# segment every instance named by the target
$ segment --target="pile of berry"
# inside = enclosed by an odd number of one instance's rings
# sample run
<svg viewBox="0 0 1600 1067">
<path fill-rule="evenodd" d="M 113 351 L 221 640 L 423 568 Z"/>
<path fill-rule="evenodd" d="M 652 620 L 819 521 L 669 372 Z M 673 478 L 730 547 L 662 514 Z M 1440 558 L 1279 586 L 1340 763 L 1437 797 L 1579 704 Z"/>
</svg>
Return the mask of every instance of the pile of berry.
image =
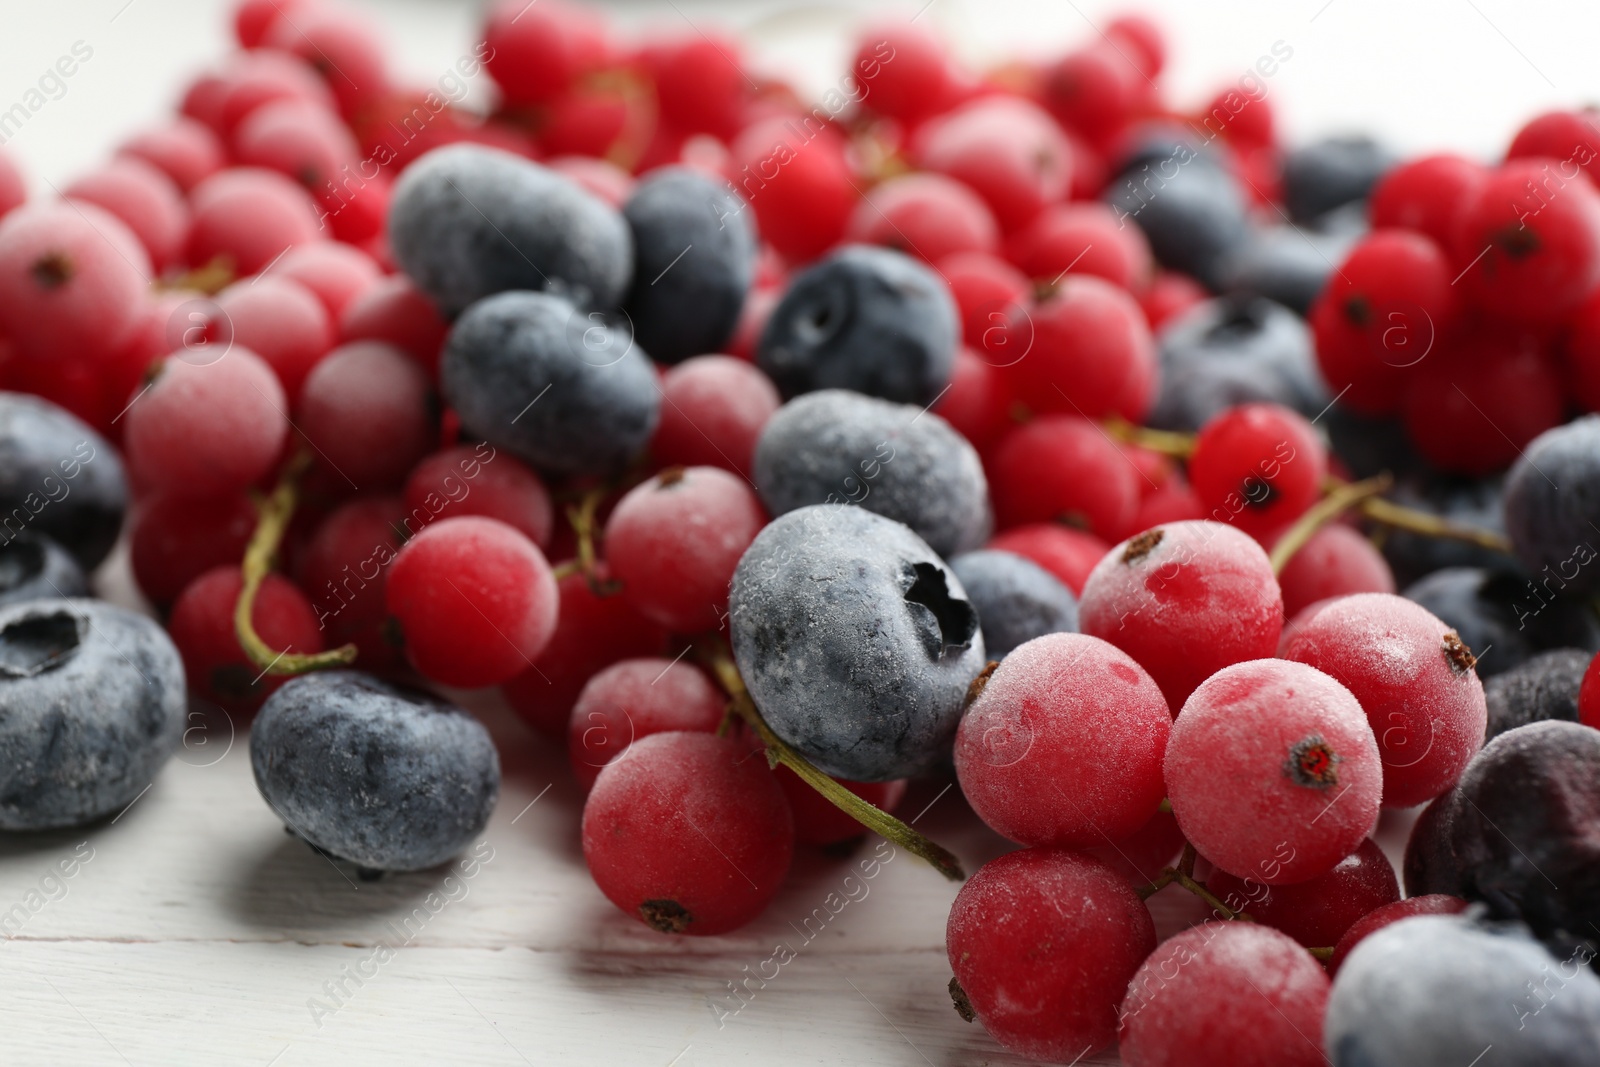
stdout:
<svg viewBox="0 0 1600 1067">
<path fill-rule="evenodd" d="M 0 169 L 0 828 L 32 830 L 93 822 L 137 797 L 177 746 L 188 700 L 254 716 L 250 755 L 261 794 L 295 835 L 372 876 L 444 863 L 482 832 L 500 790 L 499 756 L 485 728 L 435 690 L 496 687 L 533 728 L 565 744 L 583 789 L 582 850 L 601 893 L 661 935 L 716 935 L 757 919 L 784 881 L 797 847 L 846 847 L 870 828 L 960 879 L 960 860 L 890 815 L 912 777 L 951 775 L 980 820 L 1019 848 L 984 866 L 959 891 L 946 928 L 955 1008 L 1009 1050 L 1067 1062 L 1115 1042 L 1128 1065 L 1600 1064 L 1600 622 L 1600 417 L 1600 370 L 1600 114 L 1573 110 L 1534 118 L 1494 164 L 1444 154 L 1406 161 L 1359 137 L 1284 148 L 1260 79 L 1241 80 L 1192 113 L 1163 103 L 1160 29 L 1130 16 L 1058 59 L 971 75 L 916 21 L 869 28 L 838 86 L 815 105 L 747 65 L 737 39 L 694 32 L 628 43 L 592 11 L 551 0 L 497 3 L 480 42 L 434 87 L 413 90 L 391 73 L 376 26 L 317 0 L 243 0 L 235 15 L 240 51 L 192 82 L 178 114 L 48 201 L 27 201 L 10 161 Z M 86 598 L 87 577 L 119 541 L 125 511 L 133 577 L 166 624 Z M 1159 940 L 1145 899 L 1172 886 L 1204 900 L 1206 920 Z M 1400 874 L 1371 839 L 1383 810 L 1420 807 Z M 494 83 L 489 112 L 460 103 L 480 74 Z"/>
</svg>

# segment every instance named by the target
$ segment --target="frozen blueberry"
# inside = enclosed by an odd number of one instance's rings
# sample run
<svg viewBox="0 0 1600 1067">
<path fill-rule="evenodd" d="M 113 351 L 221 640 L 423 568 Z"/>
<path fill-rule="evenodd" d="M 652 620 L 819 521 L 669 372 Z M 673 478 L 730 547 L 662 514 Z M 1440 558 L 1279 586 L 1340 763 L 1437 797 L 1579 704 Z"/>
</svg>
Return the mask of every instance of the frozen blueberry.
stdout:
<svg viewBox="0 0 1600 1067">
<path fill-rule="evenodd" d="M 1586 597 L 1600 593 L 1600 524 L 1600 415 L 1589 415 L 1545 432 L 1530 443 L 1507 477 L 1505 495 L 1505 526 L 1518 556 L 1534 579 L 1555 593 L 1571 597 Z"/>
<path fill-rule="evenodd" d="M 983 550 L 960 555 L 950 561 L 950 567 L 959 578 L 977 612 L 987 656 L 992 660 L 1002 660 L 1011 650 L 1031 639 L 1053 633 L 1076 632 L 1078 627 L 1077 601 L 1070 589 L 1034 562 L 1010 552 L 998 550 Z"/>
<path fill-rule="evenodd" d="M 432 297 L 449 318 L 481 299 L 506 290 L 559 291 L 580 306 L 606 309 L 618 306 L 632 278 L 633 254 L 630 233 L 620 214 L 561 174 L 504 151 L 477 145 L 459 144 L 433 150 L 409 165 L 395 185 L 389 212 L 388 233 L 395 260 L 423 292 Z"/>
<path fill-rule="evenodd" d="M 1521 664 L 1492 678 L 1485 686 L 1488 714 L 1487 739 L 1491 740 L 1503 732 L 1534 722 L 1550 720 L 1577 721 L 1579 688 L 1592 655 L 1579 649 L 1557 649 L 1538 654 Z"/>
<path fill-rule="evenodd" d="M 465 848 L 486 826 L 500 790 L 500 767 L 497 751 L 486 729 L 467 712 L 432 695 L 355 671 L 331 671 L 295 678 L 270 697 L 255 720 L 250 737 L 251 762 L 259 791 L 292 832 L 331 855 L 377 871 L 421 870 L 442 863 Z"/>
<path fill-rule="evenodd" d="M 1434 894 L 1463 895 L 1464 879 L 1460 862 L 1455 854 L 1452 838 L 1453 824 L 1460 801 L 1459 793 L 1453 787 L 1434 799 L 1423 810 L 1413 825 L 1404 851 L 1402 869 L 1406 897 L 1412 897 Z"/>
<path fill-rule="evenodd" d="M 441 386 L 446 401 L 456 410 L 466 431 L 542 469 L 559 474 L 609 474 L 625 466 L 647 444 L 659 417 L 660 393 L 652 363 L 627 333 L 611 326 L 596 312 L 584 313 L 562 297 L 542 293 L 513 292 L 496 295 L 473 305 L 452 327 L 440 364 Z"/>
<path fill-rule="evenodd" d="M 1289 152 L 1284 159 L 1282 170 L 1284 201 L 1292 218 L 1299 223 L 1311 222 L 1344 205 L 1365 198 L 1376 183 L 1397 161 L 1393 153 L 1366 136 L 1345 136 L 1319 140 Z"/>
<path fill-rule="evenodd" d="M 1330 400 L 1317 370 L 1311 334 L 1302 320 L 1287 308 L 1259 296 L 1229 296 L 1206 301 L 1180 316 L 1161 331 L 1158 342 L 1161 365 L 1160 388 L 1150 424 L 1166 429 L 1195 430 L 1225 409 L 1244 402 L 1271 402 L 1290 407 L 1314 418 Z"/>
<path fill-rule="evenodd" d="M 1464 567 L 1441 568 L 1405 588 L 1403 595 L 1423 606 L 1450 625 L 1478 657 L 1477 672 L 1485 679 L 1516 667 L 1541 650 L 1568 647 L 1600 652 L 1600 624 L 1584 605 L 1573 601 L 1541 598 L 1528 579 L 1516 573 Z"/>
<path fill-rule="evenodd" d="M 758 345 L 757 362 L 775 382 L 785 399 L 820 389 L 848 389 L 897 402 L 930 405 L 948 385 L 959 334 L 955 306 L 943 279 L 927 266 L 894 250 L 873 246 L 847 244 L 795 277 L 771 314 Z"/>
<path fill-rule="evenodd" d="M 1425 463 L 1415 452 L 1402 422 L 1396 418 L 1367 416 L 1352 412 L 1339 404 L 1328 408 L 1316 424 L 1326 432 L 1333 451 L 1345 464 L 1355 478 L 1368 478 L 1385 471 L 1396 477 L 1421 477 L 1425 472 Z M 1501 554 L 1495 557 L 1503 563 L 1510 558 Z M 1429 542 L 1446 543 L 1444 539 L 1428 538 Z M 1393 531 L 1397 537 L 1405 531 Z M 1466 544 L 1452 541 L 1451 545 Z M 1469 556 L 1474 561 L 1481 557 Z"/>
<path fill-rule="evenodd" d="M 53 597 L 82 597 L 88 595 L 88 585 L 84 574 L 75 559 L 50 538 L 30 533 L 24 533 L 8 541 L 0 541 L 0 605 Z"/>
<path fill-rule="evenodd" d="M 86 572 L 94 569 L 108 554 L 119 536 L 128 495 L 123 466 L 114 448 L 89 426 L 65 410 L 36 396 L 0 391 L 0 542 L 9 541 L 27 529 L 48 536 L 72 554 Z"/>
<path fill-rule="evenodd" d="M 1331 273 L 1344 258 L 1352 242 L 1350 238 L 1333 237 L 1292 226 L 1276 226 L 1259 229 L 1226 257 L 1220 268 L 1221 288 L 1228 293 L 1265 297 L 1289 308 L 1301 316 L 1305 316 Z"/>
<path fill-rule="evenodd" d="M 853 503 L 910 527 L 942 557 L 975 548 L 986 540 L 991 530 L 985 474 L 973 446 L 939 416 L 911 405 L 897 404 L 845 390 L 823 390 L 790 400 L 765 424 L 754 455 L 754 479 L 767 510 L 776 516 L 815 503 Z"/>
<path fill-rule="evenodd" d="M 1325 1045 L 1334 1067 L 1481 1067 L 1492 1064 L 1550 1067 L 1591 1067 L 1600 1062 L 1600 978 L 1586 968 L 1588 950 L 1557 958 L 1514 926 L 1483 925 L 1465 916 L 1424 915 L 1404 919 L 1375 931 L 1356 946 L 1342 964 L 1332 985 L 1324 1031 Z"/>
<path fill-rule="evenodd" d="M 921 773 L 947 758 L 969 684 L 987 662 L 976 611 L 950 568 L 909 528 L 856 506 L 814 505 L 779 516 L 759 534 L 738 565 L 731 585 L 731 641 L 737 663 L 755 703 L 775 732 L 829 774 L 857 781 L 885 781 Z"/>
<path fill-rule="evenodd" d="M 1574 722 L 1540 721 L 1508 731 L 1491 741 L 1469 764 L 1456 788 L 1460 798 L 1449 824 L 1451 845 L 1462 872 L 1464 897 L 1487 902 L 1496 916 L 1524 921 L 1538 937 L 1554 944 L 1571 944 L 1577 939 L 1600 940 L 1600 761 L 1600 731 Z"/>
<path fill-rule="evenodd" d="M 39 830 L 80 825 L 121 810 L 147 787 L 178 746 L 184 726 L 186 695 L 182 662 L 168 635 L 151 619 L 100 601 L 84 599 L 46 599 L 0 606 L 0 830 Z"/>
<path fill-rule="evenodd" d="M 1391 499 L 1403 506 L 1430 513 L 1459 524 L 1505 534 L 1503 486 L 1499 480 L 1433 476 L 1411 476 L 1397 483 Z M 1499 571 L 1515 570 L 1515 560 L 1505 553 L 1463 541 L 1432 537 L 1397 529 L 1389 532 L 1383 542 L 1383 552 L 1401 586 L 1409 584 L 1435 571 L 1451 567 L 1473 567 Z M 1342 458 L 1350 454 L 1342 445 L 1346 436 L 1340 432 L 1347 421 L 1336 407 L 1325 421 L 1330 425 L 1333 443 Z M 1379 469 L 1400 470 L 1393 462 L 1372 470 L 1356 472 L 1363 478 Z"/>
<path fill-rule="evenodd" d="M 1103 196 L 1124 222 L 1132 220 L 1143 231 L 1157 260 L 1167 268 L 1189 274 L 1214 290 L 1221 285 L 1223 267 L 1229 255 L 1249 238 L 1249 226 L 1246 199 L 1232 175 L 1205 155 L 1181 152 L 1122 171 L 1107 186 Z"/>
<path fill-rule="evenodd" d="M 622 211 L 632 233 L 635 256 L 634 279 L 625 304 L 636 337 L 653 359 L 674 364 L 691 356 L 718 352 L 734 331 L 754 275 L 757 246 L 748 211 L 739 196 L 723 181 L 684 167 L 667 167 L 652 172 L 637 185 Z"/>
</svg>

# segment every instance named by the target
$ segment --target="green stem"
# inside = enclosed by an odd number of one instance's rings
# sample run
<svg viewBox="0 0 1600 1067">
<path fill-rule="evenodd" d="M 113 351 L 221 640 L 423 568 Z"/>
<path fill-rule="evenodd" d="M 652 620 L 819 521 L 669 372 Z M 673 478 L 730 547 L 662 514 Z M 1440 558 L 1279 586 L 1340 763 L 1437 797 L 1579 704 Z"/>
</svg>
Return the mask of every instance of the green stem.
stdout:
<svg viewBox="0 0 1600 1067">
<path fill-rule="evenodd" d="M 1280 574 L 1289 561 L 1321 528 L 1334 520 L 1350 508 L 1387 490 L 1392 484 L 1392 476 L 1385 473 L 1356 483 L 1340 483 L 1316 504 L 1303 513 L 1278 540 L 1268 556 L 1275 576 Z"/>
</svg>

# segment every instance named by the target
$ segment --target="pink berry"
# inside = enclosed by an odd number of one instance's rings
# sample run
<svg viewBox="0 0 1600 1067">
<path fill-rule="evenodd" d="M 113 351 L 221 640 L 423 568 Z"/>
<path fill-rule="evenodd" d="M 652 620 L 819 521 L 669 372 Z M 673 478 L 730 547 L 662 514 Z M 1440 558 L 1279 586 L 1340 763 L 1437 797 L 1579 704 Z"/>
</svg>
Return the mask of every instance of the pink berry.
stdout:
<svg viewBox="0 0 1600 1067">
<path fill-rule="evenodd" d="M 1012 552 L 1029 559 L 1051 573 L 1071 589 L 1075 595 L 1081 594 L 1090 573 L 1110 549 L 1106 543 L 1092 534 L 1063 525 L 1040 523 L 1017 526 L 998 534 L 984 547 Z"/>
<path fill-rule="evenodd" d="M 585 790 L 591 789 L 602 768 L 626 757 L 635 743 L 646 736 L 674 731 L 714 733 L 723 720 L 727 698 L 702 670 L 690 663 L 662 658 L 625 659 L 602 670 L 587 681 L 574 706 L 567 736 L 569 758 L 574 775 Z"/>
<path fill-rule="evenodd" d="M 1268 885 L 1291 884 L 1323 875 L 1358 848 L 1376 824 L 1382 789 L 1382 769 L 1375 740 L 1360 704 L 1349 691 L 1328 675 L 1299 663 L 1262 658 L 1224 668 L 1193 691 L 1175 720 L 1164 761 L 1168 798 L 1184 834 L 1219 870 Z"/>
<path fill-rule="evenodd" d="M 388 572 L 407 536 L 416 528 L 400 500 L 392 496 L 365 496 L 336 508 L 317 525 L 296 559 L 295 576 L 311 600 L 319 626 L 329 644 L 355 643 L 359 649 L 358 664 L 365 671 L 393 670 L 404 667 L 404 657 L 384 630 L 387 619 L 386 586 Z"/>
<path fill-rule="evenodd" d="M 186 194 L 205 179 L 223 168 L 227 162 L 225 148 L 210 127 L 187 116 L 177 116 L 168 125 L 154 128 L 130 138 L 118 151 L 119 155 L 142 160 L 165 172 Z"/>
<path fill-rule="evenodd" d="M 404 497 L 410 514 L 422 517 L 419 526 L 441 517 L 476 515 L 496 519 L 517 529 L 543 549 L 550 546 L 554 524 L 554 512 L 549 492 L 537 474 L 517 459 L 484 443 L 473 447 L 462 445 L 442 450 L 418 462 L 405 482 Z"/>
<path fill-rule="evenodd" d="M 368 254 L 350 245 L 337 241 L 326 241 L 292 247 L 271 268 L 270 275 L 294 281 L 311 291 L 323 304 L 335 326 L 347 307 L 382 283 L 384 279 L 383 271 Z"/>
<path fill-rule="evenodd" d="M 259 272 L 287 249 L 322 239 L 321 225 L 309 194 L 296 183 L 276 172 L 251 168 L 238 168 L 220 172 L 200 183 L 191 194 L 193 221 L 187 244 L 187 261 L 198 268 L 220 260 L 241 277 Z"/>
<path fill-rule="evenodd" d="M 718 467 L 748 477 L 756 443 L 764 426 L 782 403 L 777 390 L 763 372 L 747 362 L 725 355 L 696 356 L 666 370 L 661 383 L 662 398 L 660 419 L 650 447 L 653 458 L 662 465 Z"/>
<path fill-rule="evenodd" d="M 346 306 L 339 318 L 340 340 L 345 343 L 362 340 L 384 341 L 401 349 L 413 358 L 432 376 L 436 375 L 440 353 L 449 327 L 431 302 L 403 275 L 396 275 L 382 280 Z"/>
<path fill-rule="evenodd" d="M 994 830 L 1022 844 L 1086 847 L 1120 839 L 1140 829 L 1155 814 L 1164 794 L 1161 764 L 1172 720 L 1165 699 L 1149 675 L 1124 653 L 1104 641 L 1079 634 L 1059 633 L 1034 639 L 1011 651 L 994 671 L 961 720 L 954 749 L 956 771 L 964 794 L 978 815 Z"/>
<path fill-rule="evenodd" d="M 411 468 L 436 444 L 433 389 L 424 371 L 397 349 L 380 342 L 358 342 L 333 350 L 310 371 L 296 406 L 296 425 L 323 464 L 360 491 L 400 487 Z"/>
<path fill-rule="evenodd" d="M 1104 537 L 1125 525 L 1138 505 L 1138 475 L 1097 425 L 1076 415 L 1048 415 L 1008 431 L 987 456 L 985 465 L 998 524 L 1003 528 L 1033 523 L 1068 522 Z"/>
<path fill-rule="evenodd" d="M 1200 430 L 1189 464 L 1189 478 L 1197 496 L 1214 520 L 1230 523 L 1257 537 L 1291 522 L 1319 499 L 1327 472 L 1327 453 L 1310 422 L 1297 412 L 1275 404 L 1253 403 L 1231 407 L 1213 418 Z"/>
<path fill-rule="evenodd" d="M 1330 976 L 1335 975 L 1349 953 L 1358 943 L 1377 930 L 1394 922 L 1417 915 L 1440 915 L 1459 914 L 1467 909 L 1468 901 L 1446 894 L 1429 894 L 1390 902 L 1374 909 L 1351 925 L 1337 942 L 1334 952 L 1326 963 Z"/>
<path fill-rule="evenodd" d="M 912 173 L 889 179 L 872 189 L 854 210 L 846 235 L 848 241 L 884 245 L 933 264 L 954 253 L 993 252 L 998 244 L 998 231 L 993 215 L 982 199 L 961 183 L 938 173 Z"/>
<path fill-rule="evenodd" d="M 118 218 L 134 233 L 147 253 L 155 270 L 159 272 L 180 258 L 189 226 L 189 211 L 178 186 L 163 172 L 150 164 L 134 158 L 117 158 L 66 187 L 63 194 L 69 199 L 96 205 Z"/>
<path fill-rule="evenodd" d="M 1269 886 L 1251 879 L 1241 879 L 1219 870 L 1206 880 L 1206 888 L 1231 909 L 1246 912 L 1251 919 L 1280 930 L 1307 947 L 1333 947 L 1354 922 L 1373 910 L 1401 899 L 1395 870 L 1381 849 L 1371 838 L 1325 874 L 1291 885 Z"/>
<path fill-rule="evenodd" d="M 1301 609 L 1319 600 L 1359 593 L 1394 593 L 1396 589 L 1393 574 L 1386 560 L 1374 545 L 1356 529 L 1341 523 L 1320 528 L 1289 560 L 1279 575 L 1286 618 L 1294 618 Z"/>
<path fill-rule="evenodd" d="M 334 345 L 333 325 L 324 306 L 311 291 L 288 277 L 260 276 L 228 286 L 215 297 L 214 311 L 205 327 L 211 340 L 242 345 L 264 359 L 277 375 L 292 404 L 298 399 L 306 378 Z"/>
</svg>

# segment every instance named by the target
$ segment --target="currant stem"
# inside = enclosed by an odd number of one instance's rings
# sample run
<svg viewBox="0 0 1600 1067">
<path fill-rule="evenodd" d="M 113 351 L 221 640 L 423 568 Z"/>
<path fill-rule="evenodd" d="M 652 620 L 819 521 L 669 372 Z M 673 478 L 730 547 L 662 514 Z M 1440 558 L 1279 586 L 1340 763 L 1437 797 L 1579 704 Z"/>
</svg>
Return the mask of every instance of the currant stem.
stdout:
<svg viewBox="0 0 1600 1067">
<path fill-rule="evenodd" d="M 1102 426 L 1113 439 L 1176 458 L 1187 459 L 1194 451 L 1197 434 L 1152 429 L 1136 425 L 1118 416 L 1112 416 L 1102 421 Z"/>
<path fill-rule="evenodd" d="M 859 797 L 818 769 L 779 738 L 766 723 L 755 706 L 734 663 L 721 649 L 706 654 L 705 659 L 730 697 L 729 709 L 752 728 L 766 747 L 769 763 L 786 766 L 821 795 L 864 826 L 925 860 L 948 879 L 960 881 L 966 878 L 962 864 L 954 855 L 899 820 Z"/>
<path fill-rule="evenodd" d="M 1512 550 L 1509 540 L 1496 532 L 1449 521 L 1431 513 L 1401 506 L 1379 497 L 1370 497 L 1360 502 L 1360 510 L 1363 516 L 1379 524 L 1435 538 L 1464 541 L 1495 551 L 1509 554 Z"/>
<path fill-rule="evenodd" d="M 1352 507 L 1385 491 L 1392 486 L 1393 478 L 1387 472 L 1360 482 L 1339 484 L 1317 503 L 1302 514 L 1277 542 L 1268 557 L 1275 575 L 1280 575 L 1289 561 L 1311 538 L 1316 532 Z"/>
<path fill-rule="evenodd" d="M 1316 958 L 1325 961 L 1331 958 L 1335 951 L 1335 947 L 1311 947 L 1306 950 Z"/>
<path fill-rule="evenodd" d="M 1178 865 L 1165 868 L 1152 882 L 1137 888 L 1136 893 L 1142 900 L 1146 900 L 1168 885 L 1176 884 L 1208 904 L 1220 918 L 1230 921 L 1253 921 L 1246 912 L 1230 907 L 1209 891 L 1204 885 L 1193 878 L 1193 872 L 1199 854 L 1191 843 L 1186 842 Z"/>
<path fill-rule="evenodd" d="M 259 588 L 271 569 L 272 562 L 297 505 L 299 479 L 310 466 L 310 454 L 301 450 L 287 463 L 274 490 L 260 505 L 258 522 L 242 560 L 243 584 L 234 610 L 234 628 L 241 646 L 253 665 L 265 674 L 296 675 L 352 663 L 357 657 L 357 647 L 351 643 L 316 655 L 274 650 L 263 641 L 253 627 L 253 606 Z"/>
</svg>

